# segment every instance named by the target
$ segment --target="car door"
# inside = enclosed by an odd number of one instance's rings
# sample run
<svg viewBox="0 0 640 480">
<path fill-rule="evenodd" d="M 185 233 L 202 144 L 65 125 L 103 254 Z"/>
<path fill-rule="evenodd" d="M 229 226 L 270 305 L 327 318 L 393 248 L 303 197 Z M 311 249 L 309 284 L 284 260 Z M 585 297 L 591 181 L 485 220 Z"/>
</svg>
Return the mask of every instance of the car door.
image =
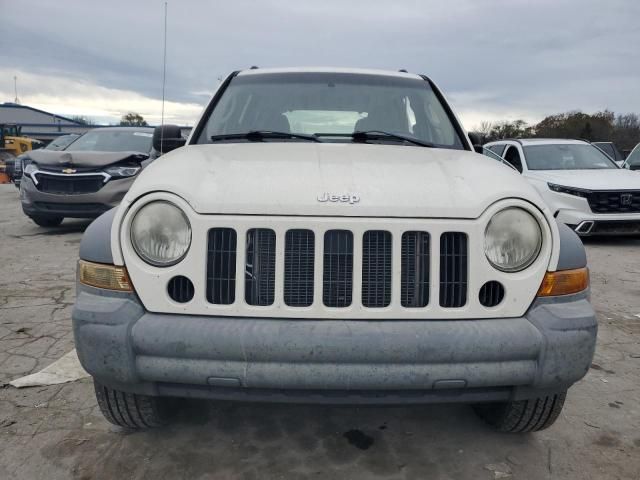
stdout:
<svg viewBox="0 0 640 480">
<path fill-rule="evenodd" d="M 502 156 L 504 160 L 516 169 L 519 173 L 523 173 L 523 162 L 522 157 L 517 146 L 512 144 L 507 146 Z"/>
<path fill-rule="evenodd" d="M 623 165 L 623 168 L 636 171 L 640 171 L 640 144 L 638 144 L 629 155 Z"/>
<path fill-rule="evenodd" d="M 483 148 L 483 154 L 488 157 L 499 162 L 508 167 L 512 169 L 517 171 L 515 167 L 503 159 L 500 155 L 496 153 L 495 147 L 503 147 L 499 150 L 504 150 L 505 145 L 494 145 L 492 146 Z"/>
</svg>

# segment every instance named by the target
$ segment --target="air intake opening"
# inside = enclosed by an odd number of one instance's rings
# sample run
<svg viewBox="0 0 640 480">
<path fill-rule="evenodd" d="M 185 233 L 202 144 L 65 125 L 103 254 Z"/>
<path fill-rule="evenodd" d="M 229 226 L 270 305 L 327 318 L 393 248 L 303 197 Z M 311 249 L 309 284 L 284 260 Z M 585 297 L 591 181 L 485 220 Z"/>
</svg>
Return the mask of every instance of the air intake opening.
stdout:
<svg viewBox="0 0 640 480">
<path fill-rule="evenodd" d="M 168 294 L 172 300 L 178 303 L 186 303 L 192 300 L 194 296 L 194 285 L 187 277 L 181 276 L 174 276 L 169 282 L 167 286 Z"/>
<path fill-rule="evenodd" d="M 247 232 L 246 247 L 245 282 L 245 299 L 248 305 L 265 306 L 272 305 L 274 301 L 275 289 L 275 258 L 276 236 L 274 231 L 270 229 L 252 229 Z"/>
<path fill-rule="evenodd" d="M 215 228 L 208 231 L 207 282 L 207 299 L 210 303 L 217 304 L 232 304 L 235 300 L 236 262 L 237 236 L 235 230 L 228 228 Z"/>
<path fill-rule="evenodd" d="M 500 282 L 494 281 L 489 281 L 484 284 L 480 290 L 479 295 L 479 300 L 482 305 L 486 307 L 494 307 L 500 304 L 504 298 L 505 291 L 503 286 Z"/>
<path fill-rule="evenodd" d="M 468 266 L 468 239 L 466 234 L 461 232 L 446 232 L 441 235 L 440 242 L 440 306 L 447 308 L 458 308 L 462 307 L 466 304 L 467 296 Z"/>
<path fill-rule="evenodd" d="M 325 233 L 324 240 L 323 288 L 323 304 L 329 307 L 347 307 L 351 305 L 352 301 L 353 275 L 353 235 L 351 231 L 343 230 L 330 230 Z"/>
<path fill-rule="evenodd" d="M 363 237 L 362 268 L 362 306 L 370 308 L 381 308 L 389 306 L 391 299 L 391 277 L 392 255 L 392 237 L 390 232 L 384 231 L 366 231 Z"/>
<path fill-rule="evenodd" d="M 287 231 L 285 241 L 284 290 L 284 300 L 286 305 L 296 307 L 307 307 L 313 304 L 314 289 L 315 236 L 312 230 L 296 229 Z"/>
<path fill-rule="evenodd" d="M 430 238 L 429 233 L 420 231 L 409 231 L 402 234 L 401 255 L 401 306 L 409 308 L 419 308 L 427 306 L 429 302 L 430 274 Z"/>
</svg>

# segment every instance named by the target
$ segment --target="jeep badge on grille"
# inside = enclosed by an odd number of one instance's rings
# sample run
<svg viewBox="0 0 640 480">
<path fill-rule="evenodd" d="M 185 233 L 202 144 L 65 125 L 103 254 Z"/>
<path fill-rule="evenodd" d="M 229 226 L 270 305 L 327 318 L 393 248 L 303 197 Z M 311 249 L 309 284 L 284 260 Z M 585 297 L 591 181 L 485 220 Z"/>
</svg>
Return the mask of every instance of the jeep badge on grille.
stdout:
<svg viewBox="0 0 640 480">
<path fill-rule="evenodd" d="M 349 193 L 345 194 L 330 194 L 326 192 L 321 195 L 316 196 L 319 202 L 332 202 L 336 203 L 337 202 L 353 204 L 360 202 L 360 196 L 356 194 Z"/>
</svg>

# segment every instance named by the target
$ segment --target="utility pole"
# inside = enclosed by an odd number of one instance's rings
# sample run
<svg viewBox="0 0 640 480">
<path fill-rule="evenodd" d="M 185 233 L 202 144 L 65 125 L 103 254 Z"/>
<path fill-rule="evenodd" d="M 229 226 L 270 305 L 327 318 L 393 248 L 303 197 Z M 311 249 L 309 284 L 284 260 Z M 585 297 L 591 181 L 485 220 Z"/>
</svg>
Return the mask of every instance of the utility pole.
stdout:
<svg viewBox="0 0 640 480">
<path fill-rule="evenodd" d="M 18 97 L 17 88 L 17 76 L 14 75 L 14 88 L 15 96 L 14 103 L 19 104 L 20 102 Z"/>
</svg>

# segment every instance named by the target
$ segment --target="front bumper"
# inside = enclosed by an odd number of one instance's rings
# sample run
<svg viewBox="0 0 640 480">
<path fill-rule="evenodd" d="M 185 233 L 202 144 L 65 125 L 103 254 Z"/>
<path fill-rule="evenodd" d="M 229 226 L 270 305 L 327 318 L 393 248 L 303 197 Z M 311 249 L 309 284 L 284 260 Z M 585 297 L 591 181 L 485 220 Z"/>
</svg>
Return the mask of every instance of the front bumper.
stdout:
<svg viewBox="0 0 640 480">
<path fill-rule="evenodd" d="M 101 383 L 129 392 L 156 395 L 259 400 L 367 403 L 496 401 L 537 396 L 541 391 L 563 391 L 586 374 L 594 354 L 597 326 L 595 314 L 585 294 L 536 301 L 524 317 L 474 320 L 397 320 L 373 321 L 351 320 L 295 320 L 156 314 L 145 311 L 135 295 L 109 292 L 80 285 L 72 316 L 77 351 L 83 367 Z"/>
<path fill-rule="evenodd" d="M 557 221 L 565 224 L 575 231 L 579 236 L 602 235 L 633 235 L 640 234 L 640 213 L 593 213 L 586 198 L 551 191 L 546 182 L 543 184 L 533 183 L 553 213 Z"/>
<path fill-rule="evenodd" d="M 556 218 L 558 221 L 566 224 L 581 236 L 600 235 L 633 235 L 640 234 L 640 214 L 597 214 L 575 210 L 559 210 Z"/>
<path fill-rule="evenodd" d="M 120 179 L 115 179 L 108 182 L 97 192 L 84 194 L 55 194 L 42 192 L 38 190 L 31 179 L 27 176 L 23 175 L 21 179 L 20 195 L 23 212 L 28 216 L 58 216 L 72 218 L 96 218 L 112 208 L 118 205 L 133 183 L 135 177 Z"/>
</svg>

